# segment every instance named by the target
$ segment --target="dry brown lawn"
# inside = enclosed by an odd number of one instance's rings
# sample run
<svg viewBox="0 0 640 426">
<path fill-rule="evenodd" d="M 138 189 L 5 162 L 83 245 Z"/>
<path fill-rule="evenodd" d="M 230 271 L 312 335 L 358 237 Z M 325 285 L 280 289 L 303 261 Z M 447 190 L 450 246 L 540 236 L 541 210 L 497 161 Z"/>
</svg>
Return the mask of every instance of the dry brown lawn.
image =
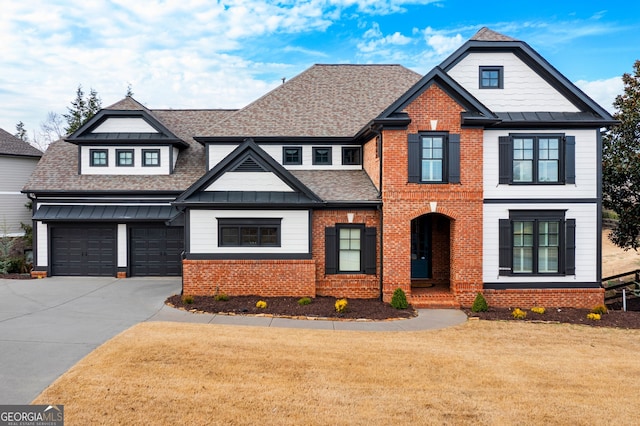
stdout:
<svg viewBox="0 0 640 426">
<path fill-rule="evenodd" d="M 33 403 L 65 405 L 65 425 L 207 424 L 324 425 L 342 424 L 357 425 L 446 424 L 496 425 L 501 424 L 637 424 L 640 389 L 640 331 L 554 324 L 472 321 L 449 329 L 414 332 L 346 332 L 173 323 L 143 323 L 129 329 L 98 348 L 51 385 Z"/>
<path fill-rule="evenodd" d="M 610 230 L 603 230 L 602 240 L 603 244 L 602 267 L 602 276 L 607 277 L 635 270 L 640 268 L 640 253 L 631 249 L 626 251 L 623 249 L 614 245 L 608 237 Z"/>
</svg>

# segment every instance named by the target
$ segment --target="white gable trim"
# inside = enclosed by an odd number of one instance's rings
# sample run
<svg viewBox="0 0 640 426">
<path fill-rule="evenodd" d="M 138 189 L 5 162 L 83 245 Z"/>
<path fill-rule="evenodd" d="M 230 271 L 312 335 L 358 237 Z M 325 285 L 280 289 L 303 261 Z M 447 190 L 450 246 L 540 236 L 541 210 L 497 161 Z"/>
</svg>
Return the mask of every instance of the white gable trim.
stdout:
<svg viewBox="0 0 640 426">
<path fill-rule="evenodd" d="M 207 191 L 265 191 L 288 192 L 295 192 L 292 188 L 284 182 L 275 174 L 271 172 L 226 172 L 204 190 Z"/>
</svg>

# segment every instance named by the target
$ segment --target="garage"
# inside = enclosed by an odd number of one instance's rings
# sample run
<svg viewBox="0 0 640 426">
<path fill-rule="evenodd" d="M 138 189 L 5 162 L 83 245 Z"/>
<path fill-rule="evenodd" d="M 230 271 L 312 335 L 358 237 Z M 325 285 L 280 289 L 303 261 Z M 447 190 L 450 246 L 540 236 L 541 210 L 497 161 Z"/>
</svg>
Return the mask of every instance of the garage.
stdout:
<svg viewBox="0 0 640 426">
<path fill-rule="evenodd" d="M 89 224 L 85 225 L 75 224 L 73 225 L 56 225 L 50 227 L 51 245 L 51 274 L 66 276 L 115 276 L 116 270 L 116 225 Z"/>
<path fill-rule="evenodd" d="M 182 272 L 182 260 L 181 255 L 184 249 L 184 232 L 183 227 L 171 227 L 163 225 L 132 225 L 129 230 L 130 240 L 130 276 L 180 276 Z"/>
</svg>

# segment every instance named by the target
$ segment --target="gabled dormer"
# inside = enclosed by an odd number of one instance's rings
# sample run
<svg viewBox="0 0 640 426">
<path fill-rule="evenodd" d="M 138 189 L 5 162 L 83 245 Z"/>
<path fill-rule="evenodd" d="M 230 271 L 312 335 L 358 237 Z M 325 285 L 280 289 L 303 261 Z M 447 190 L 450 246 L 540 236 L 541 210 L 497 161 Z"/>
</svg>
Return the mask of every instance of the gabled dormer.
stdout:
<svg viewBox="0 0 640 426">
<path fill-rule="evenodd" d="M 113 110 L 103 109 L 65 140 L 78 146 L 78 173 L 82 175 L 167 175 L 172 174 L 180 151 L 190 146 L 170 131 L 152 115 L 144 110 Z"/>
</svg>

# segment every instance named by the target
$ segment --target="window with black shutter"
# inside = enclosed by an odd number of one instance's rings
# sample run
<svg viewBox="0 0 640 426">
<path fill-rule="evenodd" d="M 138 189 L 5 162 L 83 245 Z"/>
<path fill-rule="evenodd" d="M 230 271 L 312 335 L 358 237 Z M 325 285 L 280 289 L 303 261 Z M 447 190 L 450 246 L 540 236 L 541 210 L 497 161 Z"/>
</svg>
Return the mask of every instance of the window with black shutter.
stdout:
<svg viewBox="0 0 640 426">
<path fill-rule="evenodd" d="M 409 182 L 426 184 L 435 183 L 460 183 L 460 134 L 450 134 L 439 132 L 424 132 L 417 134 L 408 134 L 408 178 Z"/>
<path fill-rule="evenodd" d="M 335 227 L 329 227 L 325 228 L 325 273 L 328 274 L 375 274 L 377 262 L 376 255 L 376 246 L 377 242 L 376 233 L 376 228 L 372 227 L 366 227 L 361 224 L 339 224 Z"/>
</svg>

